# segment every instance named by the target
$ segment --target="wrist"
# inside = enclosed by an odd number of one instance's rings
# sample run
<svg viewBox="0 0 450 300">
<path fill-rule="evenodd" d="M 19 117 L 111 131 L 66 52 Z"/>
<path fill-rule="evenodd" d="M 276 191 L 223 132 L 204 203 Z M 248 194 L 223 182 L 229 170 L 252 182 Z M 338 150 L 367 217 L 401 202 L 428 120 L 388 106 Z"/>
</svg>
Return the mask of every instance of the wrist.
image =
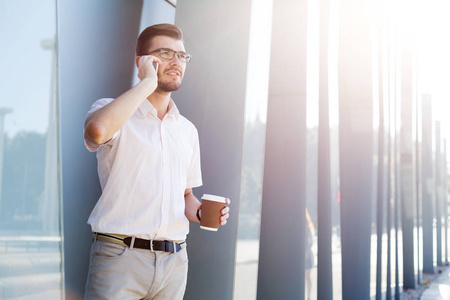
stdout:
<svg viewBox="0 0 450 300">
<path fill-rule="evenodd" d="M 157 87 L 157 80 L 156 80 L 153 78 L 147 77 L 145 77 L 141 79 L 140 84 L 144 86 L 148 91 L 151 94 Z"/>
</svg>

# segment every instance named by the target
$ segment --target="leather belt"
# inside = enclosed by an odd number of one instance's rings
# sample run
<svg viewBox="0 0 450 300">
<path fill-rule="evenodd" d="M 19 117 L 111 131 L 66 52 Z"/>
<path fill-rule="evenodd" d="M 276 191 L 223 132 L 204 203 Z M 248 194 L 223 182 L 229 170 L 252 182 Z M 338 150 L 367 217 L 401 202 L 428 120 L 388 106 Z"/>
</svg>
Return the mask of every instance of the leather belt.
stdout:
<svg viewBox="0 0 450 300">
<path fill-rule="evenodd" d="M 120 235 L 99 233 L 94 233 L 94 240 L 101 240 L 110 242 L 129 247 L 131 249 L 136 248 L 149 250 L 153 252 L 158 251 L 173 253 L 175 253 L 179 251 L 186 246 L 186 241 L 179 242 L 164 240 L 165 241 L 157 240 L 149 240 L 133 237 Z"/>
</svg>

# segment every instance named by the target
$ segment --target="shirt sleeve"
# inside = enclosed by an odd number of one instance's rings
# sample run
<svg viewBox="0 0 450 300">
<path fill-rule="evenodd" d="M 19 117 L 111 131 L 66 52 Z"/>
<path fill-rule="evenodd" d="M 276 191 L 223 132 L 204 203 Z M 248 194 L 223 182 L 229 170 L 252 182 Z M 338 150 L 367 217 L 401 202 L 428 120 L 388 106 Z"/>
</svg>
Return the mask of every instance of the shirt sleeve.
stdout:
<svg viewBox="0 0 450 300">
<path fill-rule="evenodd" d="M 87 139 L 85 131 L 83 129 L 84 141 L 85 145 L 87 149 L 91 152 L 95 152 L 96 151 L 103 145 L 113 145 L 120 133 L 120 130 L 116 132 L 110 140 L 105 143 L 101 145 L 96 144 L 92 142 Z M 86 116 L 86 119 L 93 113 L 99 109 L 105 106 L 114 100 L 113 98 L 103 98 L 96 101 L 88 112 Z"/>
<path fill-rule="evenodd" d="M 195 130 L 195 131 L 193 139 L 193 152 L 190 166 L 188 170 L 187 179 L 187 184 L 186 189 L 191 188 L 197 187 L 202 185 L 201 167 L 200 158 L 200 151 L 198 133 L 196 129 Z"/>
</svg>

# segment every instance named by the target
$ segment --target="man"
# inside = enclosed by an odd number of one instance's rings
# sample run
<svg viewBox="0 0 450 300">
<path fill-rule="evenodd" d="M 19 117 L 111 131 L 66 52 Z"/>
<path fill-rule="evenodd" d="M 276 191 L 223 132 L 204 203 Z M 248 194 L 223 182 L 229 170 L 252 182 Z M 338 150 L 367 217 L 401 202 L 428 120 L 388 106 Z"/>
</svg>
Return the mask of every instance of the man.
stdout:
<svg viewBox="0 0 450 300">
<path fill-rule="evenodd" d="M 171 93 L 180 87 L 190 56 L 185 50 L 181 29 L 171 24 L 160 24 L 146 28 L 139 36 L 136 49 L 139 83 L 116 99 L 101 99 L 95 102 L 88 113 L 85 125 L 85 145 L 91 151 L 97 151 L 98 171 L 102 190 L 102 194 L 88 220 L 94 234 L 85 299 L 183 299 L 187 277 L 187 256 L 185 239 L 189 229 L 189 221 L 198 222 L 201 217 L 201 204 L 193 194 L 192 188 L 202 185 L 198 136 L 195 126 L 181 115 L 171 97 Z M 223 226 L 227 222 L 229 208 L 225 205 L 220 221 Z"/>
</svg>

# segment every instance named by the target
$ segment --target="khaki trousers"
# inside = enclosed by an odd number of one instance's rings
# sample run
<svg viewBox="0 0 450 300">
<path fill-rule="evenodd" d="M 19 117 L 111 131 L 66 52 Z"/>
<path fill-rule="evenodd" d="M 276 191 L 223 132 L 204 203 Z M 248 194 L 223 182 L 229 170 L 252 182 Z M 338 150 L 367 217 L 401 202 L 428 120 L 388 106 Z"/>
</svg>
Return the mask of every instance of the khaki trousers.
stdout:
<svg viewBox="0 0 450 300">
<path fill-rule="evenodd" d="M 152 252 L 148 250 L 132 248 L 105 241 L 96 240 L 92 245 L 89 270 L 85 293 L 85 300 L 126 300 L 149 299 L 160 300 L 164 299 L 171 300 L 183 299 L 185 291 L 187 279 L 188 261 L 186 247 L 176 253 L 158 252 Z"/>
</svg>

